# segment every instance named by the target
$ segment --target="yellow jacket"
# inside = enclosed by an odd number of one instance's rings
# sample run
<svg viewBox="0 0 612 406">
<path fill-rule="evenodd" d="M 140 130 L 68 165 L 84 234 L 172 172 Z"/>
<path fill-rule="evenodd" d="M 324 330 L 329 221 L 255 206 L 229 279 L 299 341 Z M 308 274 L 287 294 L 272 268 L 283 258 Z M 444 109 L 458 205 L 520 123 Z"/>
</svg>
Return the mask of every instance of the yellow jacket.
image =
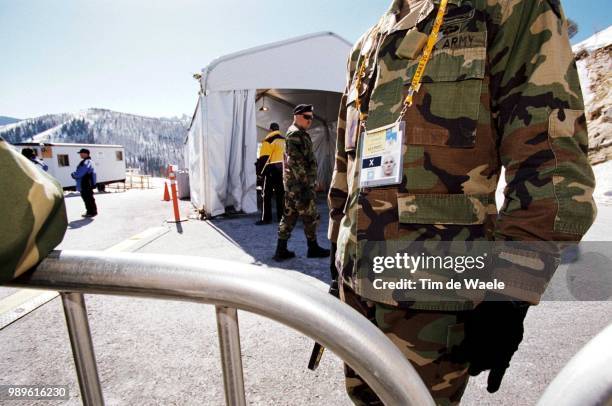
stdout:
<svg viewBox="0 0 612 406">
<path fill-rule="evenodd" d="M 265 138 L 262 143 L 257 161 L 258 175 L 262 175 L 267 165 L 272 164 L 282 163 L 285 150 L 285 139 L 280 131 L 271 131 Z"/>
</svg>

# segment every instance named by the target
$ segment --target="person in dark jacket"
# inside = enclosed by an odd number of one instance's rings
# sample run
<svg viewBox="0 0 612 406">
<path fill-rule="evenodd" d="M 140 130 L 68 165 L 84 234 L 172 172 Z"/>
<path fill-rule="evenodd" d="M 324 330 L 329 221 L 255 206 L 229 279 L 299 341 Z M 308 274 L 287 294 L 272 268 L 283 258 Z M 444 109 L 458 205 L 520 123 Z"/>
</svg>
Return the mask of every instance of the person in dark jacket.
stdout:
<svg viewBox="0 0 612 406">
<path fill-rule="evenodd" d="M 79 191 L 85 204 L 86 212 L 81 216 L 86 217 L 95 217 L 98 213 L 93 191 L 97 182 L 97 178 L 93 162 L 91 161 L 89 149 L 82 148 L 79 153 L 82 160 L 77 167 L 76 171 L 71 174 L 72 178 L 76 180 L 76 185 L 77 191 Z"/>
<path fill-rule="evenodd" d="M 46 172 L 48 171 L 48 165 L 38 158 L 34 149 L 30 148 L 23 148 L 21 151 L 22 155 L 42 170 Z"/>
</svg>

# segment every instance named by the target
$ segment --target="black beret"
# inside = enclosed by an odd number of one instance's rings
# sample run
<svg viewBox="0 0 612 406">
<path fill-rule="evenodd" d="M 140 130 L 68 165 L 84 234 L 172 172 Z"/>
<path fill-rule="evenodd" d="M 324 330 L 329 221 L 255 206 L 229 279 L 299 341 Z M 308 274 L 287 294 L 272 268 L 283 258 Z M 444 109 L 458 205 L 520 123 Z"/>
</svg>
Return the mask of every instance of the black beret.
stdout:
<svg viewBox="0 0 612 406">
<path fill-rule="evenodd" d="M 296 106 L 293 111 L 293 114 L 296 115 L 313 112 L 313 106 L 308 104 L 301 104 L 297 106 Z"/>
<path fill-rule="evenodd" d="M 83 153 L 90 154 L 90 151 L 88 149 L 84 148 L 81 149 L 77 152 L 79 153 Z"/>
<path fill-rule="evenodd" d="M 271 122 L 269 129 L 273 131 L 279 131 L 280 128 L 278 123 L 273 122 L 272 124 Z"/>
</svg>

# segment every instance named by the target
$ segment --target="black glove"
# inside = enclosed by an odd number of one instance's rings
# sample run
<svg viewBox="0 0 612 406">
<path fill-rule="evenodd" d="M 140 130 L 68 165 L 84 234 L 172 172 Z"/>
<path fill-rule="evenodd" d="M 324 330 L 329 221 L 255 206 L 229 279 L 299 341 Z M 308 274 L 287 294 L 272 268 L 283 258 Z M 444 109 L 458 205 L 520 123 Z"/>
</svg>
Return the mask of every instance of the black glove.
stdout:
<svg viewBox="0 0 612 406">
<path fill-rule="evenodd" d="M 468 373 L 472 376 L 476 376 L 489 369 L 487 392 L 494 393 L 499 389 L 506 370 L 509 366 L 512 357 L 522 340 L 524 330 L 523 325 L 529 306 L 526 302 L 503 300 L 499 297 L 495 298 L 489 297 L 487 301 L 480 303 L 467 317 L 465 321 L 465 340 L 451 351 L 451 361 L 458 363 L 470 362 Z"/>
</svg>

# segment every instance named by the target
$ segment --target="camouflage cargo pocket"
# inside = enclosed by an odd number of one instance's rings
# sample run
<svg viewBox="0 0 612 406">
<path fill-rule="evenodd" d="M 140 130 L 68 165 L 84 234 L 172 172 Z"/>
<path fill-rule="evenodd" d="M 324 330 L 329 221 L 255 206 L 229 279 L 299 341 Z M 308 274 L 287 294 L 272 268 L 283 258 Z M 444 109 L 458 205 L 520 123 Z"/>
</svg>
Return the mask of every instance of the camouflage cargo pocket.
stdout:
<svg viewBox="0 0 612 406">
<path fill-rule="evenodd" d="M 486 45 L 487 32 L 460 32 L 440 38 L 431 59 L 426 68 L 419 97 L 415 106 L 419 114 L 419 119 L 407 124 L 406 141 L 407 145 L 435 145 L 459 148 L 473 148 L 476 140 L 476 130 L 479 117 L 481 94 L 485 75 Z M 408 80 L 404 85 L 407 90 L 419 62 L 415 61 L 409 64 L 407 71 Z"/>
</svg>

